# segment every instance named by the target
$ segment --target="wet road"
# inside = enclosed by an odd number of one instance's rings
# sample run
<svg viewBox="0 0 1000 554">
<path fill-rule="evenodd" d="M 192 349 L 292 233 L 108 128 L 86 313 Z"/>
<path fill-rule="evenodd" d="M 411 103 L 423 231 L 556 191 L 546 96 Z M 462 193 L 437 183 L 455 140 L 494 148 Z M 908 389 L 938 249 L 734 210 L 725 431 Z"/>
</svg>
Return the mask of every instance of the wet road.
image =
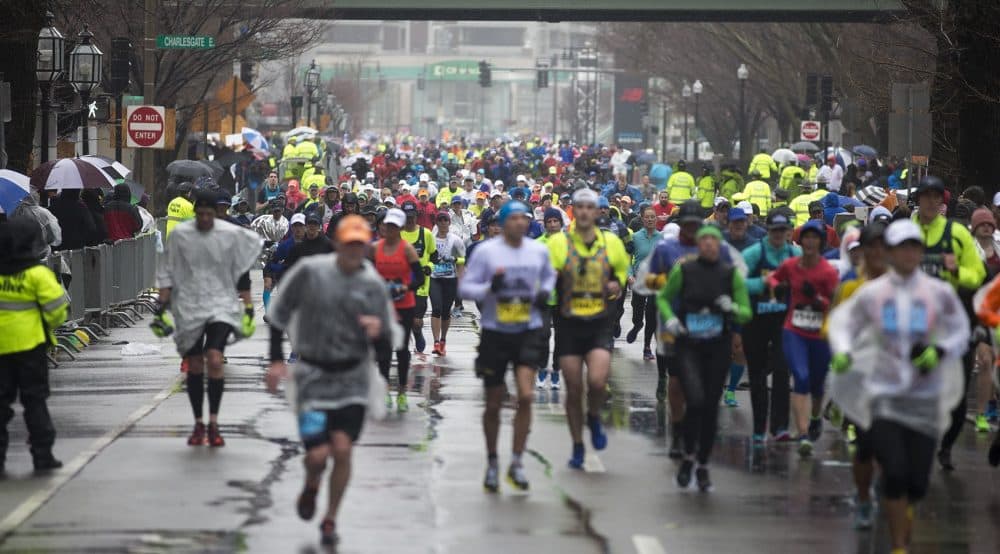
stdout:
<svg viewBox="0 0 1000 554">
<path fill-rule="evenodd" d="M 641 361 L 641 347 L 619 341 L 606 420 L 610 428 L 608 449 L 588 458 L 585 472 L 566 468 L 570 446 L 559 391 L 538 391 L 526 465 L 533 490 L 520 494 L 503 485 L 498 496 L 485 495 L 480 488 L 485 459 L 480 423 L 482 389 L 471 370 L 477 338 L 474 320 L 467 316 L 455 323 L 446 358 L 416 358 L 411 380 L 411 411 L 365 427 L 354 457 L 354 472 L 338 524 L 342 540 L 338 552 L 636 552 L 640 553 L 755 552 L 867 553 L 888 552 L 884 519 L 870 532 L 855 532 L 851 526 L 849 449 L 834 430 L 825 433 L 812 460 L 801 461 L 790 446 L 774 445 L 755 451 L 748 446 L 750 419 L 748 392 L 738 392 L 739 408 L 721 408 L 721 435 L 712 461 L 714 493 L 678 491 L 672 481 L 676 466 L 667 456 L 664 406 L 655 403 L 655 366 Z M 228 444 L 224 449 L 190 448 L 184 443 L 191 426 L 190 407 L 179 383 L 178 360 L 171 343 L 163 342 L 163 356 L 122 359 L 119 341 L 157 342 L 143 325 L 113 331 L 112 337 L 52 371 L 53 396 L 50 404 L 59 434 L 56 453 L 68 466 L 48 478 L 32 478 L 22 422 L 15 418 L 7 479 L 0 482 L 0 552 L 317 552 L 317 522 L 300 522 L 293 506 L 304 476 L 294 422 L 283 397 L 265 393 L 262 382 L 266 332 L 231 347 L 220 422 Z M 959 470 L 953 477 L 934 471 L 929 497 L 920 506 L 913 553 L 1000 552 L 1000 473 L 985 464 L 988 436 L 976 434 L 967 426 L 954 455 Z M 502 469 L 508 462 L 512 410 L 504 410 L 500 454 Z"/>
</svg>

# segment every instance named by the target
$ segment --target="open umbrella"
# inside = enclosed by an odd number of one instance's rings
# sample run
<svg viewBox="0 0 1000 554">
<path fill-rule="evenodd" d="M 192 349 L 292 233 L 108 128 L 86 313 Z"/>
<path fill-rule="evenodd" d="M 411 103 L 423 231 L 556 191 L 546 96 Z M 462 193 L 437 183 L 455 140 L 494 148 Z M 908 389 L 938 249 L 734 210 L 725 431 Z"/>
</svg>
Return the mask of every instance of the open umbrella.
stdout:
<svg viewBox="0 0 1000 554">
<path fill-rule="evenodd" d="M 798 163 L 799 162 L 806 163 L 813 159 L 809 156 L 805 154 L 798 154 L 796 155 Z"/>
<path fill-rule="evenodd" d="M 801 141 L 793 144 L 789 148 L 792 150 L 798 152 L 815 152 L 821 149 L 812 142 L 805 141 Z"/>
<path fill-rule="evenodd" d="M 7 214 L 12 213 L 21 200 L 29 194 L 30 181 L 29 177 L 11 170 L 4 169 L 0 171 L 0 209 Z"/>
<path fill-rule="evenodd" d="M 862 144 L 862 145 L 853 146 L 852 151 L 853 153 L 864 157 L 873 159 L 878 157 L 878 153 L 876 149 L 870 146 Z"/>
<path fill-rule="evenodd" d="M 126 178 L 131 174 L 131 170 L 119 162 L 107 157 L 95 155 L 86 155 L 79 157 L 80 160 L 91 164 L 105 172 L 117 181 Z"/>
<path fill-rule="evenodd" d="M 857 191 L 855 198 L 860 201 L 869 206 L 875 206 L 881 203 L 887 197 L 887 193 L 880 185 L 869 185 Z"/>
<path fill-rule="evenodd" d="M 166 169 L 171 178 L 184 178 L 193 180 L 199 177 L 209 177 L 216 179 L 222 174 L 223 170 L 221 166 L 212 162 L 199 160 L 176 160 L 167 164 Z"/>
<path fill-rule="evenodd" d="M 311 136 L 315 135 L 320 132 L 314 128 L 302 126 L 304 127 L 298 127 L 287 132 L 285 137 L 288 138 L 295 136 Z"/>
<path fill-rule="evenodd" d="M 782 148 L 774 151 L 774 152 L 771 156 L 773 160 L 777 163 L 782 164 L 793 163 L 797 161 L 796 153 L 791 150 Z"/>
<path fill-rule="evenodd" d="M 833 155 L 836 157 L 836 163 L 845 169 L 849 165 L 853 163 L 854 156 L 846 149 L 839 147 L 835 148 L 831 147 L 821 153 L 817 153 L 816 156 L 821 162 L 825 162 L 828 156 Z"/>
<path fill-rule="evenodd" d="M 241 132 L 244 141 L 251 150 L 268 152 L 270 147 L 268 142 L 260 132 L 251 128 L 243 127 Z"/>
<path fill-rule="evenodd" d="M 109 174 L 90 163 L 76 158 L 65 158 L 44 163 L 36 168 L 31 175 L 30 182 L 32 186 L 38 189 L 87 189 L 112 187 L 117 183 Z"/>
</svg>

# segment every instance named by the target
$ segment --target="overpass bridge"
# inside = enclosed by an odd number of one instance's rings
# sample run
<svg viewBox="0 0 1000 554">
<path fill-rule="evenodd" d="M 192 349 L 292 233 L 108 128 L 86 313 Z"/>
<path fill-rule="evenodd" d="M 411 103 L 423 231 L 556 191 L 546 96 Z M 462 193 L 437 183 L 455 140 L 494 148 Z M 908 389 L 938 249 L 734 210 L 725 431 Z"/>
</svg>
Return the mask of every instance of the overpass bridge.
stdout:
<svg viewBox="0 0 1000 554">
<path fill-rule="evenodd" d="M 504 0 L 497 2 L 476 0 L 304 0 L 300 16 L 314 19 L 361 20 L 448 20 L 575 21 L 661 21 L 665 22 L 686 21 L 752 22 L 796 21 L 801 22 L 888 22 L 905 12 L 901 0 L 569 0 Z"/>
</svg>

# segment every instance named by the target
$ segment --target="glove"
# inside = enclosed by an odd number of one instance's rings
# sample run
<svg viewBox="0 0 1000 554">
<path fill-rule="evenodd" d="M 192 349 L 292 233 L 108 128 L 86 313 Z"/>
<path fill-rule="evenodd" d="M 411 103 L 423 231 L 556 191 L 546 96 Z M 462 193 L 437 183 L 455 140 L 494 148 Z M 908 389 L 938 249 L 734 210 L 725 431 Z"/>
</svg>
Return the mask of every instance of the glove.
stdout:
<svg viewBox="0 0 1000 554">
<path fill-rule="evenodd" d="M 535 296 L 534 301 L 534 305 L 540 309 L 543 309 L 547 308 L 550 294 L 544 291 L 539 291 Z"/>
<path fill-rule="evenodd" d="M 837 375 L 845 373 L 850 369 L 852 362 L 850 355 L 847 353 L 837 353 L 832 356 L 830 363 L 830 369 Z"/>
<path fill-rule="evenodd" d="M 941 355 L 944 353 L 940 348 L 932 346 L 923 347 L 919 345 L 914 345 L 911 351 L 911 360 L 914 366 L 923 374 L 927 374 L 939 364 Z"/>
<path fill-rule="evenodd" d="M 423 274 L 424 272 L 425 276 L 429 276 L 432 274 L 432 270 L 431 268 L 427 266 L 423 266 Z"/>
<path fill-rule="evenodd" d="M 806 281 L 802 284 L 801 291 L 804 296 L 808 298 L 814 298 L 816 295 L 816 290 L 812 283 Z"/>
<path fill-rule="evenodd" d="M 664 326 L 664 330 L 671 335 L 678 336 L 686 334 L 687 331 L 683 324 L 675 317 L 667 321 Z"/>
<path fill-rule="evenodd" d="M 159 338 L 169 337 L 173 333 L 174 329 L 172 322 L 169 315 L 162 311 L 156 314 L 149 326 L 154 335 Z"/>
<path fill-rule="evenodd" d="M 494 294 L 498 292 L 503 288 L 504 284 L 504 273 L 497 273 L 492 277 L 491 282 L 490 289 Z"/>
<path fill-rule="evenodd" d="M 433 263 L 437 263 L 439 262 L 441 258 L 438 252 L 436 251 L 432 253 L 431 253 L 429 257 L 429 261 Z"/>
<path fill-rule="evenodd" d="M 727 295 L 723 295 L 716 298 L 715 304 L 722 312 L 727 313 L 732 313 L 735 307 L 733 301 L 731 297 Z"/>
<path fill-rule="evenodd" d="M 786 298 L 789 292 L 790 288 L 787 283 L 780 283 L 775 286 L 773 290 L 775 298 L 780 299 Z"/>
<path fill-rule="evenodd" d="M 243 337 L 247 338 L 253 335 L 256 328 L 254 318 L 255 313 L 252 305 L 247 305 L 241 320 L 241 332 Z"/>
<path fill-rule="evenodd" d="M 658 290 L 662 288 L 666 283 L 666 274 L 648 274 L 645 280 L 646 287 L 652 290 Z"/>
</svg>

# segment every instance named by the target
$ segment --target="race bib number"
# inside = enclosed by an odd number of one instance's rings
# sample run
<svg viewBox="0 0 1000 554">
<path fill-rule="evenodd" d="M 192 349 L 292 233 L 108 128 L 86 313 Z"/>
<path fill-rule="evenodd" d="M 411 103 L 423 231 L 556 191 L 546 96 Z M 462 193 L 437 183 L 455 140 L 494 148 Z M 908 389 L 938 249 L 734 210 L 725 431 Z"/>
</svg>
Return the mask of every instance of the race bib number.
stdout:
<svg viewBox="0 0 1000 554">
<path fill-rule="evenodd" d="M 807 307 L 808 308 L 798 308 L 792 311 L 792 326 L 798 329 L 809 332 L 817 332 L 822 328 L 823 320 L 823 313 Z"/>
<path fill-rule="evenodd" d="M 518 300 L 506 300 L 497 302 L 497 318 L 499 323 L 504 324 L 519 324 L 528 323 L 530 319 L 530 305 L 526 302 Z"/>
<path fill-rule="evenodd" d="M 689 337 L 696 339 L 707 339 L 719 337 L 723 330 L 723 319 L 720 314 L 708 313 L 688 313 L 685 318 L 685 327 L 687 328 Z"/>
<path fill-rule="evenodd" d="M 756 314 L 764 314 L 783 313 L 787 311 L 787 304 L 774 301 L 759 301 L 756 306 Z"/>
<path fill-rule="evenodd" d="M 326 423 L 327 425 L 326 412 L 314 410 L 312 411 L 305 411 L 299 414 L 299 427 L 300 435 L 304 440 L 312 437 L 323 436 L 326 432 Z"/>
<path fill-rule="evenodd" d="M 587 318 L 596 316 L 602 313 L 605 308 L 605 302 L 602 297 L 590 295 L 586 295 L 580 297 L 572 298 L 570 304 L 571 315 L 575 317 Z"/>
<path fill-rule="evenodd" d="M 451 277 L 455 275 L 455 263 L 450 261 L 446 262 L 441 262 L 434 265 L 432 271 L 434 276 L 439 277 Z"/>
</svg>

